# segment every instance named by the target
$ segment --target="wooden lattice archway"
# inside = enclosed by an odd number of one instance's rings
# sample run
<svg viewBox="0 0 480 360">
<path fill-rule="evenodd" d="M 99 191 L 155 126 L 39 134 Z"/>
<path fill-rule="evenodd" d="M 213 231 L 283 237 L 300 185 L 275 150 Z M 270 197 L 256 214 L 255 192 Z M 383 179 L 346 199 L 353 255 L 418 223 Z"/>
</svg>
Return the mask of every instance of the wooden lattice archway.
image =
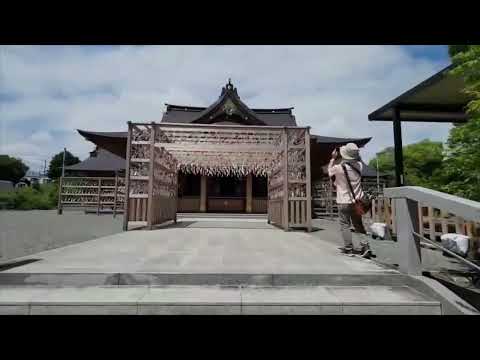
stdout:
<svg viewBox="0 0 480 360">
<path fill-rule="evenodd" d="M 126 196 L 124 218 L 124 229 L 127 230 L 130 221 L 144 221 L 149 228 L 169 220 L 176 221 L 177 203 L 177 178 L 178 172 L 206 175 L 227 176 L 245 176 L 249 174 L 268 177 L 268 221 L 287 230 L 296 227 L 311 229 L 310 142 L 309 127 L 287 127 L 179 124 L 161 123 L 128 123 L 126 187 Z"/>
</svg>

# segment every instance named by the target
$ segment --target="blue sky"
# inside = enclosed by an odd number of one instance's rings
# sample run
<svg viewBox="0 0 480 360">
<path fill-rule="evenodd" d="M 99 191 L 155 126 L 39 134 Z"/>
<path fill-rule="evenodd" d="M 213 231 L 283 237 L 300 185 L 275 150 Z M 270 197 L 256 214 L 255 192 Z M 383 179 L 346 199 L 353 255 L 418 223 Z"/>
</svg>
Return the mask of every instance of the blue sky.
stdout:
<svg viewBox="0 0 480 360">
<path fill-rule="evenodd" d="M 363 149 L 364 158 L 368 159 L 385 147 L 393 144 L 392 124 L 367 122 L 367 114 L 449 64 L 447 46 L 362 46 L 96 46 L 0 46 L 0 153 L 22 158 L 34 170 L 42 168 L 44 160 L 48 160 L 65 146 L 82 159 L 86 158 L 93 145 L 82 138 L 75 130 L 118 131 L 125 130 L 127 121 L 160 121 L 165 103 L 207 106 L 216 100 L 222 87 L 230 76 L 243 100 L 252 107 L 295 107 L 294 111 L 298 124 L 311 126 L 314 134 L 329 136 L 361 137 L 372 136 L 372 141 Z M 405 144 L 428 138 L 442 141 L 446 139 L 450 124 L 407 124 L 403 128 Z"/>
</svg>

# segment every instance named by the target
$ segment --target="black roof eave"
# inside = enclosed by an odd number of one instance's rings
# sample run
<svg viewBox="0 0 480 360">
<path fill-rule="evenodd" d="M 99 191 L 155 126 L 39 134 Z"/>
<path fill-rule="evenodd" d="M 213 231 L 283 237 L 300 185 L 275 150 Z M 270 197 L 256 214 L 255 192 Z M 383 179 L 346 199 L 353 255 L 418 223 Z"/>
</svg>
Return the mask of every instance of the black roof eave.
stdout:
<svg viewBox="0 0 480 360">
<path fill-rule="evenodd" d="M 420 106 L 427 109 L 429 113 L 436 112 L 444 117 L 444 119 L 439 120 L 435 120 L 433 116 L 419 116 L 408 119 L 402 119 L 402 121 L 431 122 L 459 122 L 466 121 L 466 116 L 464 112 L 461 112 L 450 119 L 445 118 L 445 112 L 453 109 L 448 109 L 443 105 L 434 105 L 424 104 L 420 105 L 414 104 L 409 104 L 406 100 L 417 92 L 443 79 L 446 73 L 452 69 L 454 65 L 451 64 L 402 94 L 368 115 L 369 121 L 392 121 L 392 117 L 385 114 L 397 106 L 402 111 L 418 111 Z M 465 104 L 455 105 L 457 111 L 462 110 Z"/>
</svg>

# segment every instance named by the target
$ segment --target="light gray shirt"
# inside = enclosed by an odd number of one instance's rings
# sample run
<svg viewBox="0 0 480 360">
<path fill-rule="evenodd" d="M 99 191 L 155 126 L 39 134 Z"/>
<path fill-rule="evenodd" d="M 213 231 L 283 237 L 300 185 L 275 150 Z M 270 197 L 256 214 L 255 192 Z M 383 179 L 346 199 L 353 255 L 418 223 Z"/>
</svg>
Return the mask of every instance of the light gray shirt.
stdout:
<svg viewBox="0 0 480 360">
<path fill-rule="evenodd" d="M 336 165 L 333 158 L 328 165 L 328 174 L 330 177 L 335 176 L 335 183 L 337 195 L 336 200 L 337 204 L 350 204 L 356 202 L 353 198 L 342 167 L 341 164 L 345 164 L 347 171 L 354 193 L 356 199 L 362 199 L 364 196 L 363 190 L 361 184 L 361 176 L 356 171 L 351 168 L 352 165 L 362 173 L 363 169 L 363 165 L 361 161 L 348 161 L 350 162 L 343 161 Z"/>
</svg>

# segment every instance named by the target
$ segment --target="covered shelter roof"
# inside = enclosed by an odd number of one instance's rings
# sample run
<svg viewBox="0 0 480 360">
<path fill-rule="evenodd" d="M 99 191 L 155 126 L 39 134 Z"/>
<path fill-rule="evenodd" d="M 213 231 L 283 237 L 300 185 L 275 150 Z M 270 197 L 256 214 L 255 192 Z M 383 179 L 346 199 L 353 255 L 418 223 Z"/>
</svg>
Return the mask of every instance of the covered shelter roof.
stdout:
<svg viewBox="0 0 480 360">
<path fill-rule="evenodd" d="M 369 121 L 393 121 L 394 113 L 394 109 L 398 109 L 402 121 L 421 122 L 463 122 L 467 121 L 467 116 L 465 112 L 465 107 L 469 100 L 468 96 L 462 92 L 465 85 L 461 77 L 448 74 L 454 65 L 450 65 L 408 90 L 379 108 L 368 115 Z"/>
<path fill-rule="evenodd" d="M 463 92 L 465 85 L 463 78 L 451 74 L 453 64 L 446 67 L 440 71 L 402 94 L 368 115 L 369 121 L 391 121 L 393 124 L 395 159 L 396 185 L 401 187 L 404 183 L 402 132 L 401 122 L 407 122 L 457 123 L 463 123 L 469 120 L 466 111 L 466 106 L 471 99 Z"/>
<path fill-rule="evenodd" d="M 91 152 L 90 157 L 79 163 L 69 166 L 64 167 L 66 170 L 79 171 L 120 171 L 125 169 L 125 159 L 106 150 L 102 148 L 97 148 L 96 150 Z"/>
</svg>

